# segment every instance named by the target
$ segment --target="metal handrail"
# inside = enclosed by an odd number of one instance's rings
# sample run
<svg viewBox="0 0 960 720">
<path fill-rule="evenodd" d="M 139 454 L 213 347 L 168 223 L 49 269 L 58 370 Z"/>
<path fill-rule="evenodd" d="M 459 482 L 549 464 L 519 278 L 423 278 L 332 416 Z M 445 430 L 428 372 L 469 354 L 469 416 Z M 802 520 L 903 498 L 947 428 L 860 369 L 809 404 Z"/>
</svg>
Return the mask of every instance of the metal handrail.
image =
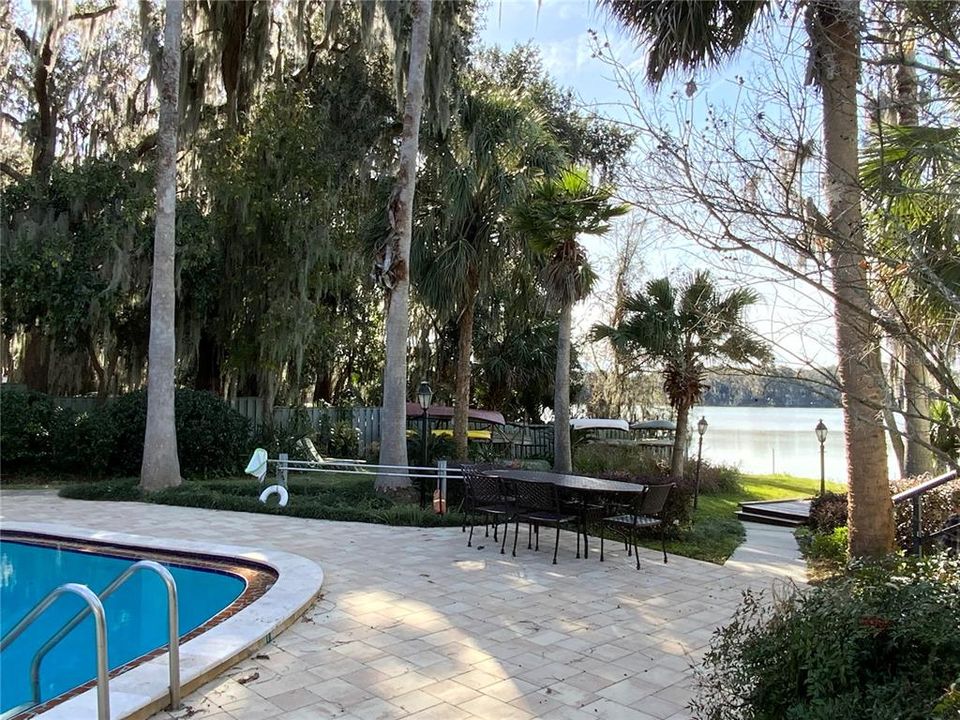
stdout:
<svg viewBox="0 0 960 720">
<path fill-rule="evenodd" d="M 0 652 L 11 643 L 61 595 L 69 593 L 79 596 L 88 606 L 81 613 L 93 612 L 95 624 L 97 666 L 97 720 L 109 720 L 109 674 L 107 660 L 107 640 L 105 614 L 101 600 L 88 586 L 76 583 L 66 583 L 55 588 L 9 631 L 0 640 Z M 34 699 L 39 703 L 39 694 Z"/>
<path fill-rule="evenodd" d="M 957 471 L 953 470 L 919 485 L 892 496 L 893 504 L 908 500 L 911 501 L 912 507 L 911 529 L 912 539 L 912 545 L 911 550 L 922 556 L 923 541 L 936 536 L 936 534 L 925 536 L 921 533 L 922 524 L 921 497 L 927 492 L 947 483 L 957 479 L 958 475 Z"/>
<path fill-rule="evenodd" d="M 923 494 L 935 488 L 952 481 L 958 479 L 958 472 L 953 470 L 914 487 L 896 494 L 892 499 L 894 503 L 896 503 L 910 499 Z"/>
<path fill-rule="evenodd" d="M 152 571 L 159 575 L 167 588 L 170 700 L 170 710 L 179 709 L 181 692 L 180 685 L 178 606 L 176 583 L 172 575 L 166 567 L 154 561 L 144 560 L 132 564 L 113 580 L 98 596 L 101 601 L 105 600 L 132 576 L 142 570 Z M 30 670 L 31 684 L 34 700 L 39 704 L 40 692 L 40 665 L 45 655 L 79 624 L 84 620 L 89 612 L 89 608 L 84 608 L 40 647 L 34 655 Z"/>
</svg>

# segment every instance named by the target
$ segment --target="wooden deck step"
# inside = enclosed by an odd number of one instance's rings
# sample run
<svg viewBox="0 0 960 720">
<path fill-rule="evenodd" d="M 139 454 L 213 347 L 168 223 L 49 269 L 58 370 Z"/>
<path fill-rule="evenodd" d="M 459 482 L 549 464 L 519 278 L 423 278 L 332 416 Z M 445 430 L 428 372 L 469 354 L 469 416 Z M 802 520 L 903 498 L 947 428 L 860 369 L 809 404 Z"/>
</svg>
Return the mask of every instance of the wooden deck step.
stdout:
<svg viewBox="0 0 960 720">
<path fill-rule="evenodd" d="M 795 527 L 805 524 L 809 515 L 810 500 L 805 498 L 778 501 L 740 502 L 740 508 L 735 515 L 742 521 L 789 527 Z"/>
</svg>

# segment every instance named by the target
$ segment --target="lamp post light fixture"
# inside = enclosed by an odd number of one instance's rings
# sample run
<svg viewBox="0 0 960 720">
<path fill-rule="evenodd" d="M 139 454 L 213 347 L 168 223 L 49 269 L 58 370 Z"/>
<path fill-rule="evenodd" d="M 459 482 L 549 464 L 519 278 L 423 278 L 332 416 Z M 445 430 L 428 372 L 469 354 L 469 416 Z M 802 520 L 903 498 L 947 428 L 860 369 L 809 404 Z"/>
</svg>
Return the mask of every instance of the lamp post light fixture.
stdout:
<svg viewBox="0 0 960 720">
<path fill-rule="evenodd" d="M 702 458 L 702 451 L 703 437 L 708 427 L 708 423 L 703 415 L 697 424 L 697 431 L 699 436 L 695 488 L 694 502 L 693 506 L 695 511 L 698 506 L 698 499 L 700 487 L 700 474 Z"/>
<path fill-rule="evenodd" d="M 825 442 L 827 437 L 828 429 L 821 418 L 815 428 L 816 436 L 820 445 L 820 495 L 825 494 Z"/>
<path fill-rule="evenodd" d="M 426 380 L 422 380 L 419 386 L 417 393 L 418 403 L 423 411 L 422 424 L 423 467 L 426 467 L 428 463 L 428 425 L 429 421 L 428 416 L 428 412 L 431 405 L 433 393 L 432 388 Z"/>
</svg>

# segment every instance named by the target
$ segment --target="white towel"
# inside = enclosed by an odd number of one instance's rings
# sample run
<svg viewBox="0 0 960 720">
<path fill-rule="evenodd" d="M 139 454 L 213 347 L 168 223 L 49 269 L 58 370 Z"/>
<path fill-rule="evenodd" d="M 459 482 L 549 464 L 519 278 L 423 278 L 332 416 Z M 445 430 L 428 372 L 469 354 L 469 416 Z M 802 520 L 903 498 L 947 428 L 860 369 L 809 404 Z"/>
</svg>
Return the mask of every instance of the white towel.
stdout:
<svg viewBox="0 0 960 720">
<path fill-rule="evenodd" d="M 244 472 L 256 477 L 261 483 L 267 472 L 267 463 L 268 455 L 266 450 L 261 448 L 256 448 Z"/>
</svg>

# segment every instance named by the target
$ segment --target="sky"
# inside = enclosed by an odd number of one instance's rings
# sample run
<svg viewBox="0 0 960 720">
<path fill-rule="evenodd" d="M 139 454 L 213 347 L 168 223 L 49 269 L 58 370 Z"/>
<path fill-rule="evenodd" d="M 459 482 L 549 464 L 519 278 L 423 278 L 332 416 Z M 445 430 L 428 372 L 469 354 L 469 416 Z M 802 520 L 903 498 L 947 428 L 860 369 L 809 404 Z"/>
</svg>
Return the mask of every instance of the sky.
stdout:
<svg viewBox="0 0 960 720">
<path fill-rule="evenodd" d="M 585 106 L 602 115 L 622 120 L 627 97 L 613 79 L 609 68 L 593 56 L 590 31 L 595 31 L 602 42 L 610 42 L 611 52 L 633 68 L 642 69 L 644 62 L 642 51 L 590 0 L 493 0 L 486 8 L 480 42 L 505 48 L 529 42 L 540 50 L 545 67 L 559 84 L 572 89 Z M 810 288 L 782 280 L 745 279 L 744 266 L 726 261 L 687 240 L 653 229 L 650 241 L 645 241 L 642 256 L 643 280 L 704 267 L 729 287 L 750 281 L 763 298 L 748 316 L 756 331 L 774 341 L 773 350 L 778 362 L 800 366 L 804 360 L 825 366 L 836 362 L 833 327 L 828 300 Z M 697 73 L 696 101 L 725 102 L 736 90 L 733 76 L 764 71 L 763 60 L 746 52 L 717 69 Z M 601 276 L 598 295 L 578 307 L 574 318 L 581 334 L 603 317 L 605 280 L 608 285 L 612 242 L 603 238 L 583 238 L 583 242 Z M 668 79 L 657 92 L 664 94 L 683 89 L 690 77 L 678 76 Z M 657 94 L 646 86 L 640 90 L 644 102 L 655 103 Z M 749 276 L 770 275 L 763 267 L 751 266 Z"/>
</svg>

